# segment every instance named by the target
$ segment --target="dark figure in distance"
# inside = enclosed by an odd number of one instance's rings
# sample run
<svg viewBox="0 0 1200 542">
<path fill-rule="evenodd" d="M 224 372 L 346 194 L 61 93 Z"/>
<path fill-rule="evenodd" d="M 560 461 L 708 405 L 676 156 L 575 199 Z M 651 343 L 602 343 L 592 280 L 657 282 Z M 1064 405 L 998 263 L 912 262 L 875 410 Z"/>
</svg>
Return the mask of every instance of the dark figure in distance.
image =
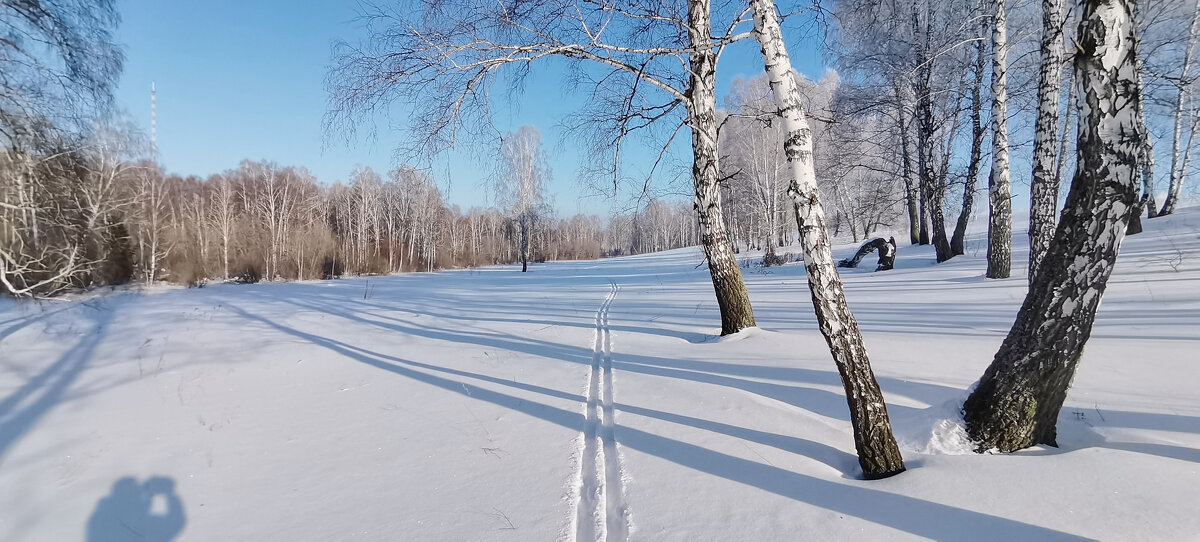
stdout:
<svg viewBox="0 0 1200 542">
<path fill-rule="evenodd" d="M 860 261 L 868 254 L 875 251 L 879 251 L 879 257 L 876 271 L 892 270 L 897 252 L 897 247 L 893 236 L 886 240 L 882 238 L 873 238 L 863 243 L 853 257 L 841 260 L 837 263 L 838 267 L 852 268 L 856 268 Z"/>
</svg>

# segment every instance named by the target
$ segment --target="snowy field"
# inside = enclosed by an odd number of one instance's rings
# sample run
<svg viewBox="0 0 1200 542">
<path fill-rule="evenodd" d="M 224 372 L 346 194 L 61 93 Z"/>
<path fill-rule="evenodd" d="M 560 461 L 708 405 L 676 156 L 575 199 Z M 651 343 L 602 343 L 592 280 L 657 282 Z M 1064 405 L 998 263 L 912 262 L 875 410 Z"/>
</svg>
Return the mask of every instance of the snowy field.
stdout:
<svg viewBox="0 0 1200 542">
<path fill-rule="evenodd" d="M 28 304 L 0 299 L 0 541 L 167 540 L 222 541 L 635 539 L 640 540 L 889 540 L 914 538 L 990 540 L 1196 540 L 1200 530 L 1200 208 L 1146 223 L 1147 233 L 1127 239 L 1059 425 L 1061 446 L 1003 455 L 967 454 L 953 411 L 1001 343 L 1025 293 L 1025 235 L 1018 231 L 1013 279 L 985 281 L 983 240 L 969 242 L 966 256 L 935 267 L 930 247 L 901 247 L 895 271 L 874 273 L 874 255 L 844 277 L 910 471 L 884 481 L 861 482 L 838 374 L 815 323 L 802 266 L 744 270 L 760 328 L 722 339 L 712 288 L 698 248 L 601 261 L 538 264 L 527 275 L 512 267 L 364 279 L 126 292 Z"/>
</svg>

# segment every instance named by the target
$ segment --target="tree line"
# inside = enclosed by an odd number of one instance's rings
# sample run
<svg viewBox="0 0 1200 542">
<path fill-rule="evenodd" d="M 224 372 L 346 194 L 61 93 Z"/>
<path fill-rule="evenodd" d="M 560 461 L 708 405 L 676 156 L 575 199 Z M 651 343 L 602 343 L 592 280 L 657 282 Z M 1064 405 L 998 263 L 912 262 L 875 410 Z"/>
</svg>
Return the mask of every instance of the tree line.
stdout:
<svg viewBox="0 0 1200 542">
<path fill-rule="evenodd" d="M 150 161 L 130 159 L 112 139 L 97 139 L 84 146 L 44 157 L 11 150 L 0 158 L 0 247 L 5 257 L 4 284 L 9 295 L 48 294 L 61 289 L 139 281 L 166 281 L 194 285 L 211 280 L 257 281 L 263 279 L 297 280 L 499 264 L 520 261 L 522 246 L 528 247 L 531 261 L 599 258 L 695 245 L 696 232 L 689 208 L 653 200 L 642 210 L 605 219 L 580 215 L 562 219 L 547 215 L 544 210 L 513 215 L 499 208 L 474 208 L 464 211 L 447 203 L 439 186 L 427 172 L 407 167 L 395 168 L 383 176 L 366 166 L 353 171 L 348 182 L 322 183 L 305 168 L 245 160 L 237 168 L 204 179 L 167 174 Z"/>
<path fill-rule="evenodd" d="M 165 173 L 141 132 L 112 111 L 112 92 L 123 66 L 123 54 L 112 38 L 119 20 L 114 2 L 62 3 L 22 0 L 0 6 L 1 25 L 11 39 L 0 40 L 0 143 L 0 292 L 17 296 L 46 295 L 68 289 L 137 281 L 200 284 L 210 280 L 306 279 L 354 274 L 374 274 L 527 261 L 595 258 L 696 245 L 697 231 L 688 207 L 652 199 L 637 209 L 604 219 L 594 216 L 553 217 L 544 202 L 540 184 L 529 197 L 512 197 L 507 181 L 528 182 L 500 170 L 492 176 L 498 207 L 463 210 L 448 203 L 435 180 L 424 170 L 401 166 L 382 175 L 368 168 L 355 169 L 347 182 L 323 183 L 302 167 L 247 160 L 229 171 L 203 179 Z M 521 131 L 532 138 L 524 153 L 535 159 L 543 153 L 537 130 L 529 126 Z M 501 148 L 500 157 L 519 155 Z"/>
</svg>

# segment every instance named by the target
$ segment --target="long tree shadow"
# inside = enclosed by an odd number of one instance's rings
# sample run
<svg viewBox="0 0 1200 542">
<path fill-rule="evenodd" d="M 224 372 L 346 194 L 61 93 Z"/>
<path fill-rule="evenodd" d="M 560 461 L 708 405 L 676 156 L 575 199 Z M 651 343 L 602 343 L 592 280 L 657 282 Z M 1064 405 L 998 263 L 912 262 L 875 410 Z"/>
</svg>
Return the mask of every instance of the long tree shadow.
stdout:
<svg viewBox="0 0 1200 542">
<path fill-rule="evenodd" d="M 47 319 L 55 314 L 65 311 L 66 307 L 58 309 L 44 312 L 40 314 L 10 319 L 0 323 L 0 326 L 6 326 L 0 329 L 0 342 L 24 328 L 36 322 Z"/>
<path fill-rule="evenodd" d="M 430 298 L 428 303 L 406 297 L 403 305 L 385 304 L 373 301 L 307 290 L 297 289 L 287 301 L 296 303 L 296 297 L 305 298 L 305 306 L 353 305 L 367 310 L 357 312 L 370 315 L 378 319 L 407 324 L 406 320 L 390 316 L 386 312 L 400 312 L 419 317 L 423 316 L 463 322 L 475 322 L 525 324 L 536 326 L 554 326 L 593 329 L 592 311 L 581 311 L 572 307 L 539 307 L 542 318 L 535 318 L 511 315 L 524 313 L 529 306 L 518 303 L 491 302 L 487 305 L 489 312 L 484 314 L 474 311 L 470 313 L 450 313 L 439 309 L 446 306 L 454 306 L 460 299 Z M 609 329 L 618 332 L 641 333 L 681 339 L 691 342 L 702 342 L 706 337 L 705 333 L 677 331 L 653 327 L 637 327 L 610 324 Z"/>
<path fill-rule="evenodd" d="M 0 402 L 0 458 L 48 412 L 62 400 L 66 392 L 91 361 L 96 347 L 104 338 L 116 312 L 115 308 L 93 309 L 89 313 L 95 324 L 90 331 L 56 361 Z"/>
<path fill-rule="evenodd" d="M 845 420 L 849 415 L 843 394 L 815 388 L 749 380 L 755 378 L 802 383 L 841 388 L 840 378 L 835 372 L 794 367 L 785 367 L 650 356 L 622 352 L 613 362 L 614 368 L 649 375 L 687 380 L 743 390 L 830 418 Z M 388 330 L 446 342 L 470 344 L 553 358 L 582 365 L 590 364 L 592 353 L 590 349 L 527 337 L 519 337 L 491 331 L 465 333 L 384 316 L 385 320 L 377 320 L 334 308 L 334 303 L 314 303 L 302 300 L 271 298 L 305 309 Z M 1178 414 L 1143 413 L 1112 410 L 1105 410 L 1106 426 L 1175 431 L 1200 434 L 1200 417 Z M 911 398 L 936 408 L 945 402 L 962 394 L 961 388 L 881 376 L 876 378 L 886 395 L 899 395 Z M 911 413 L 926 409 L 893 404 L 887 406 L 894 414 Z"/>
<path fill-rule="evenodd" d="M 1047 540 L 1085 540 L 1079 536 L 1023 522 L 860 486 L 833 482 L 759 463 L 625 426 L 619 426 L 616 431 L 617 439 L 623 446 L 667 460 L 688 468 L 758 488 L 788 498 L 921 536 L 940 539 L 974 536 Z M 231 310 L 245 318 L 270 328 L 302 339 L 351 359 L 472 399 L 511 409 L 577 432 L 582 430 L 584 422 L 583 414 L 522 398 L 415 369 L 413 362 L 397 363 L 395 357 L 385 356 L 340 341 L 297 330 L 231 305 Z M 482 378 L 480 379 L 528 391 L 536 391 L 536 386 Z M 583 398 L 555 391 L 549 395 L 561 398 Z"/>
<path fill-rule="evenodd" d="M 1072 412 L 1080 412 L 1070 408 L 1063 412 L 1059 420 L 1059 436 L 1060 448 L 1048 447 L 1022 451 L 1022 455 L 1059 455 L 1090 448 L 1100 448 L 1124 451 L 1196 463 L 1200 463 L 1200 449 L 1174 444 L 1112 440 L 1097 429 L 1108 427 L 1127 427 L 1130 423 L 1121 421 L 1124 416 L 1141 414 L 1153 421 L 1140 428 L 1155 430 L 1162 429 L 1153 423 L 1158 418 L 1151 414 L 1105 411 L 1105 420 L 1085 420 L 1071 417 Z M 1159 416 L 1170 418 L 1183 418 L 1192 420 L 1192 432 L 1200 432 L 1200 427 L 1195 427 L 1197 418 L 1166 415 Z M 1178 422 L 1172 421 L 1168 424 L 1172 431 L 1179 429 Z"/>
<path fill-rule="evenodd" d="M 840 378 L 834 372 L 791 367 L 777 367 L 676 359 L 623 353 L 612 363 L 622 370 L 663 377 L 676 378 L 739 389 L 811 411 L 830 418 L 847 419 L 849 414 L 842 394 L 804 386 L 791 386 L 736 377 L 766 378 L 841 388 Z M 590 365 L 592 353 L 590 349 L 526 337 L 519 337 L 493 332 L 464 333 L 391 318 L 383 321 L 336 309 L 330 303 L 318 304 L 292 299 L 284 299 L 287 303 L 312 311 L 387 330 L 446 342 L 470 344 L 553 358 L 582 365 Z M 884 377 L 879 380 L 885 391 L 912 397 L 927 404 L 938 404 L 962 391 L 955 388 Z M 911 408 L 899 405 L 888 406 L 902 411 Z"/>
<path fill-rule="evenodd" d="M 840 387 L 840 378 L 831 371 L 659 357 L 622 353 L 613 362 L 615 369 L 656 376 L 682 379 L 746 391 L 832 419 L 844 420 L 849 417 L 843 394 L 802 386 L 794 386 L 748 379 L 759 378 Z M 488 331 L 463 333 L 384 316 L 382 321 L 335 309 L 332 303 L 315 304 L 295 299 L 283 299 L 288 303 L 301 308 L 396 332 L 447 342 L 471 344 L 553 358 L 568 362 L 586 365 L 590 363 L 592 352 L 581 347 Z M 1200 417 L 1105 410 L 1110 418 L 1105 425 L 1192 432 L 1200 434 Z M 879 376 L 880 385 L 888 395 L 897 394 L 913 398 L 937 408 L 946 401 L 961 395 L 960 388 Z M 1191 457 L 1186 448 L 1128 443 L 1140 452 L 1174 458 Z M 888 406 L 894 416 L 919 414 L 926 409 L 894 404 Z M 1094 446 L 1090 444 L 1075 446 L 1064 440 L 1064 446 L 1051 452 L 1064 453 Z M 1068 421 L 1065 417 L 1059 423 Z"/>
<path fill-rule="evenodd" d="M 629 405 L 617 404 L 619 410 L 674 423 L 734 436 L 782 450 L 808 456 L 842 472 L 847 472 L 857 468 L 857 459 L 852 455 L 819 442 L 744 428 L 727 424 Z M 586 398 L 580 395 L 532 384 L 502 379 L 482 374 L 408 360 L 391 355 L 379 353 L 334 339 L 322 338 L 280 325 L 234 307 L 235 311 L 245 317 L 327 347 L 335 348 L 340 353 L 350 352 L 367 357 L 359 360 L 387 370 L 394 370 L 391 365 L 380 365 L 372 362 L 392 363 L 496 384 L 575 402 L 585 402 Z"/>
</svg>

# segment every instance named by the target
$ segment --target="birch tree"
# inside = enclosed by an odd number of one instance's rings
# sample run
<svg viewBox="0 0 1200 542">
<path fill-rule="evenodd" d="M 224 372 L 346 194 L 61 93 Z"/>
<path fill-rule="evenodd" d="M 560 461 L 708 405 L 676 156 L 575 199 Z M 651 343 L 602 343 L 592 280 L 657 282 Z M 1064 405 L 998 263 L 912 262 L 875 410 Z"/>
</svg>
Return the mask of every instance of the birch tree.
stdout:
<svg viewBox="0 0 1200 542">
<path fill-rule="evenodd" d="M 934 139 L 937 130 L 934 112 L 934 99 L 933 76 L 935 51 L 932 51 L 932 37 L 934 32 L 930 6 L 931 2 L 925 2 L 925 17 L 919 15 L 917 6 L 922 4 L 914 1 L 911 15 L 913 36 L 915 45 L 914 69 L 910 80 L 916 99 L 914 114 L 917 136 L 917 167 L 921 200 L 921 228 L 925 230 L 927 216 L 930 235 L 921 235 L 921 243 L 933 242 L 937 262 L 946 261 L 953 256 L 946 232 L 944 215 L 945 187 L 943 182 L 945 169 L 936 170 L 934 150 L 936 146 Z M 957 111 L 950 117 L 952 128 L 957 126 Z M 953 128 L 949 140 L 953 142 Z"/>
<path fill-rule="evenodd" d="M 208 221 L 215 230 L 220 241 L 222 270 L 224 280 L 230 280 L 230 246 L 232 241 L 237 214 L 236 206 L 238 197 L 235 187 L 228 175 L 218 175 L 208 181 L 213 185 L 209 202 Z"/>
<path fill-rule="evenodd" d="M 971 88 L 970 107 L 970 123 L 972 136 L 968 167 L 964 182 L 961 208 L 950 242 L 952 254 L 963 255 L 966 230 L 972 214 L 977 181 L 980 168 L 985 131 L 982 121 L 982 95 L 986 58 L 986 46 L 983 38 L 989 27 L 987 20 L 983 19 L 981 23 L 980 39 L 976 42 L 976 53 L 973 71 L 974 83 Z M 1057 185 L 1058 179 L 1056 175 L 1053 182 Z"/>
<path fill-rule="evenodd" d="M 861 100 L 860 109 L 877 111 L 896 122 L 897 176 L 905 181 L 910 240 L 914 244 L 933 244 L 938 261 L 944 261 L 956 255 L 948 232 L 946 202 L 951 176 L 952 155 L 960 148 L 954 140 L 962 123 L 962 100 L 970 81 L 964 76 L 972 71 L 972 45 L 976 43 L 981 9 L 976 2 L 879 2 L 875 0 L 842 0 L 835 5 L 835 13 L 841 27 L 837 61 L 845 79 L 862 87 L 873 100 Z"/>
<path fill-rule="evenodd" d="M 170 193 L 161 170 L 154 163 L 140 167 L 133 198 L 134 228 L 138 249 L 138 259 L 143 281 L 150 283 L 160 279 L 161 264 L 174 247 L 166 235 L 171 226 L 170 215 Z"/>
<path fill-rule="evenodd" d="M 802 104 L 774 5 L 770 0 L 750 0 L 754 17 L 754 34 L 760 46 L 766 70 L 786 134 L 784 149 L 788 162 L 790 177 L 788 193 L 793 203 L 813 303 L 818 323 L 837 365 L 848 401 L 858 457 L 865 479 L 875 479 L 889 477 L 904 471 L 904 463 L 892 432 L 884 399 L 872 371 L 857 323 L 847 304 L 842 284 L 830 248 L 825 217 L 814 170 L 812 136 Z"/>
<path fill-rule="evenodd" d="M 1011 250 L 1012 218 L 1011 203 L 1012 193 L 1009 163 L 1009 147 L 1007 123 L 1007 28 L 1005 0 L 995 0 L 992 24 L 992 116 L 993 134 L 991 171 L 989 175 L 989 222 L 986 278 L 1008 278 L 1011 272 Z"/>
<path fill-rule="evenodd" d="M 750 80 L 738 78 L 732 85 L 725 103 L 734 117 L 724 119 L 720 135 L 722 177 L 726 179 L 725 185 L 731 198 L 724 208 L 726 216 L 742 211 L 747 221 L 752 221 L 760 232 L 759 238 L 765 240 L 768 253 L 774 254 L 778 239 L 782 235 L 784 214 L 783 209 L 786 198 L 786 161 L 782 150 L 783 134 L 780 125 L 769 121 L 774 114 L 774 102 L 764 77 Z"/>
<path fill-rule="evenodd" d="M 0 285 L 5 293 L 16 296 L 48 295 L 70 287 L 73 277 L 91 270 L 91 264 L 84 259 L 78 231 L 70 225 L 70 215 L 63 216 L 58 199 L 67 191 L 60 187 L 49 186 L 53 177 L 40 174 L 47 162 L 59 158 L 55 156 L 40 158 L 15 150 L 7 150 L 0 153 Z"/>
<path fill-rule="evenodd" d="M 1055 173 L 1057 161 L 1056 148 L 1058 141 L 1058 130 L 1063 61 L 1063 32 L 1064 20 L 1062 0 L 1041 0 L 1042 16 L 1041 61 L 1038 89 L 1038 108 L 1033 155 L 1033 170 L 1031 179 L 1029 236 L 1030 240 L 1029 279 L 1031 284 L 1052 237 L 1057 213 L 1058 189 L 1058 179 Z"/>
<path fill-rule="evenodd" d="M 1138 165 L 1143 137 L 1137 102 L 1141 98 L 1136 91 L 1136 34 L 1129 0 L 1085 0 L 1075 42 L 1074 79 L 1079 111 L 1076 172 L 1055 235 L 1011 329 L 988 369 L 964 404 L 966 427 L 978 450 L 1012 451 L 1038 444 L 1056 445 L 1057 419 L 1093 325 L 1098 308 L 1136 202 Z"/>
<path fill-rule="evenodd" d="M 1155 161 L 1153 138 L 1149 137 L 1150 131 L 1148 127 L 1148 115 L 1146 110 L 1147 92 L 1145 81 L 1145 74 L 1147 70 L 1145 64 L 1145 56 L 1143 51 L 1138 51 L 1136 56 L 1137 68 L 1137 77 L 1136 82 L 1138 94 L 1145 98 L 1138 101 L 1138 114 L 1143 132 L 1146 133 L 1141 150 L 1142 154 L 1139 167 L 1142 180 L 1142 188 L 1145 199 L 1144 205 L 1147 213 L 1147 218 L 1155 218 L 1159 212 L 1156 206 L 1154 171 Z M 1135 28 L 1144 27 L 1144 10 L 1136 3 L 1131 6 Z"/>
<path fill-rule="evenodd" d="M 87 144 L 75 154 L 80 171 L 76 173 L 66 170 L 53 171 L 53 175 L 70 180 L 72 202 L 69 208 L 78 212 L 79 242 L 84 260 L 92 262 L 90 273 L 80 276 L 80 287 L 95 284 L 118 284 L 130 281 L 132 269 L 126 255 L 111 254 L 109 248 L 126 242 L 127 233 L 122 223 L 127 212 L 134 202 L 128 189 L 141 172 L 136 160 L 144 148 L 132 126 L 96 124 Z"/>
<path fill-rule="evenodd" d="M 493 181 L 493 189 L 499 202 L 507 208 L 519 231 L 519 256 L 523 272 L 527 272 L 530 255 L 530 237 L 531 231 L 543 213 L 545 203 L 544 186 L 550 179 L 551 174 L 546 156 L 541 144 L 541 134 L 535 127 L 526 125 L 502 138 L 499 151 L 500 159 L 500 170 Z"/>
<path fill-rule="evenodd" d="M 1174 118 L 1172 134 L 1172 150 L 1168 191 L 1158 216 L 1170 215 L 1175 211 L 1186 175 L 1191 143 L 1200 125 L 1200 109 L 1188 115 L 1188 102 L 1191 96 L 1191 85 L 1197 76 L 1191 73 L 1194 50 L 1200 29 L 1200 2 L 1197 2 L 1192 10 L 1188 32 L 1178 76 L 1176 80 L 1177 88 L 1174 106 Z M 1187 132 L 1185 141 L 1185 125 Z"/>
</svg>

